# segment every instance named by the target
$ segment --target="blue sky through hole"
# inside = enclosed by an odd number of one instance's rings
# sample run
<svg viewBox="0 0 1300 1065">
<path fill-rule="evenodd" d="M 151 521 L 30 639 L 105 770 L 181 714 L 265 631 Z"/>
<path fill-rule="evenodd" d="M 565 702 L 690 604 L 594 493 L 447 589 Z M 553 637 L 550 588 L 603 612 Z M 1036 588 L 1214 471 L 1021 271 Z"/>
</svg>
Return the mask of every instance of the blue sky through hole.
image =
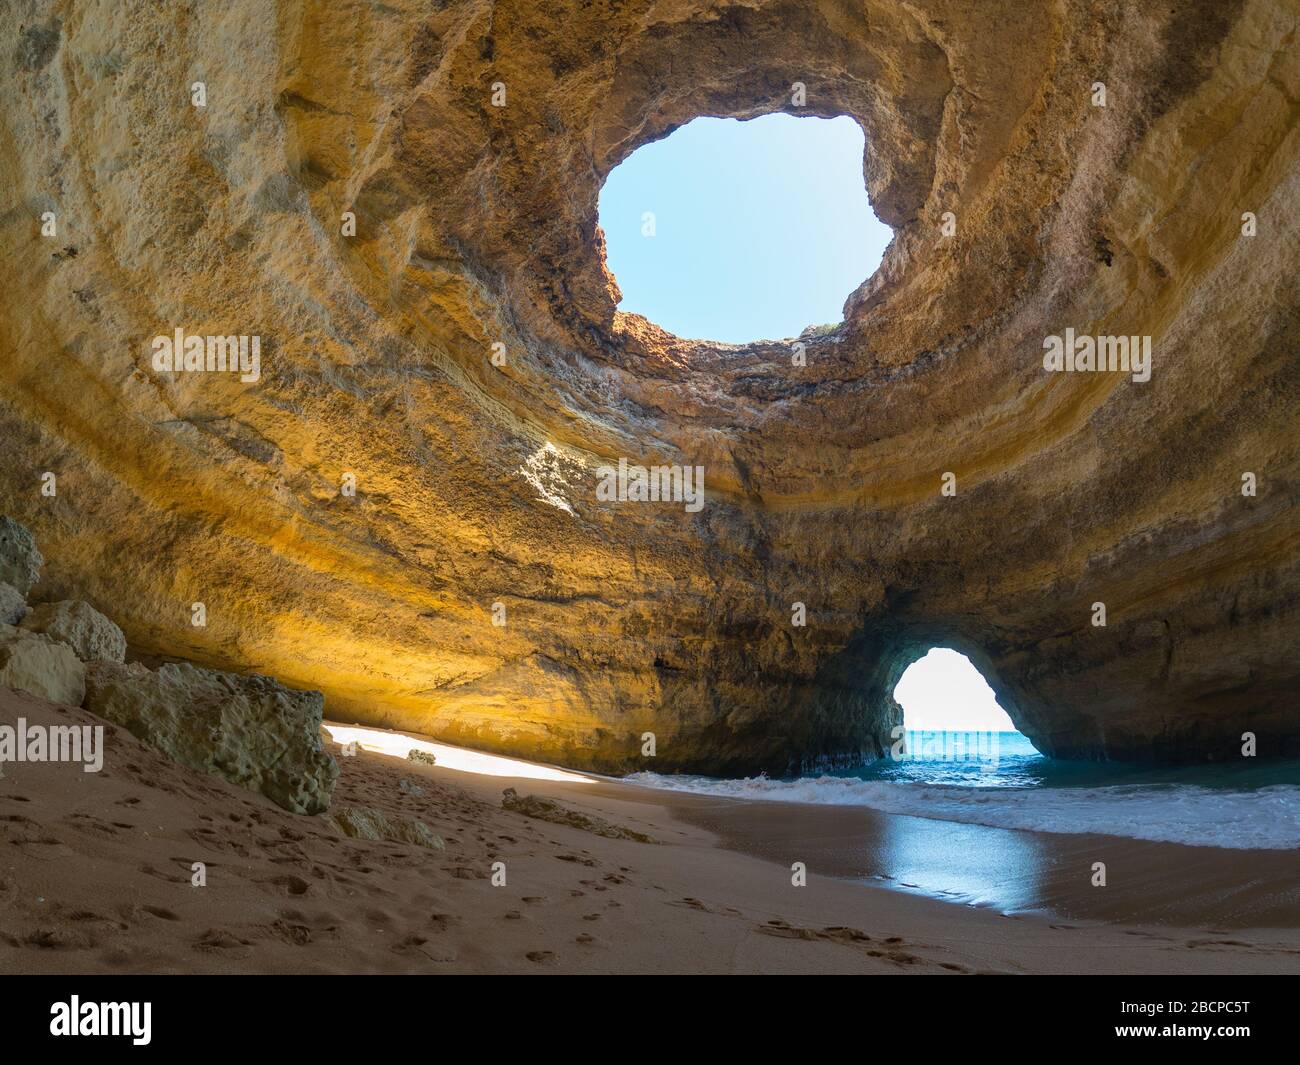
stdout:
<svg viewBox="0 0 1300 1065">
<path fill-rule="evenodd" d="M 963 731 L 1015 731 L 1015 726 L 996 700 L 995 694 L 977 669 L 966 656 L 948 648 L 935 648 L 908 667 L 896 686 L 894 697 L 904 709 L 904 725 L 910 730 Z"/>
<path fill-rule="evenodd" d="M 776 114 L 746 121 L 700 117 L 660 141 L 641 147 L 610 173 L 599 197 L 599 219 L 606 236 L 608 263 L 624 295 L 619 309 L 642 315 L 680 337 L 737 343 L 797 336 L 807 327 L 839 324 L 845 298 L 875 271 L 893 232 L 873 215 L 866 193 L 862 171 L 864 139 L 860 126 L 846 116 L 827 120 Z M 653 236 L 647 235 L 647 214 L 653 214 Z"/>
</svg>

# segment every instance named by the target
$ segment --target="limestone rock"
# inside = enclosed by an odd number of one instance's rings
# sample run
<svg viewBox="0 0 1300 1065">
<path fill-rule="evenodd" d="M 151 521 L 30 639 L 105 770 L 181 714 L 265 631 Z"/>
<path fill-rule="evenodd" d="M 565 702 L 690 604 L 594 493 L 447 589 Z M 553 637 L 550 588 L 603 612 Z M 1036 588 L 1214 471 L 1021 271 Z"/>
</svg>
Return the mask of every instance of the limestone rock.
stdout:
<svg viewBox="0 0 1300 1065">
<path fill-rule="evenodd" d="M 9 584 L 25 597 L 33 586 L 40 578 L 40 570 L 44 561 L 29 530 L 24 526 L 8 516 L 0 516 L 0 581 Z"/>
<path fill-rule="evenodd" d="M 46 636 L 8 625 L 0 625 L 0 685 L 32 694 L 48 700 L 70 706 L 81 706 L 85 691 L 85 667 L 69 646 Z"/>
<path fill-rule="evenodd" d="M 416 748 L 414 748 L 408 751 L 407 760 L 421 764 L 430 765 L 436 765 L 436 756 L 429 752 Z"/>
<path fill-rule="evenodd" d="M 1294 0 L 1134 4 L 1133 0 L 684 0 L 655 4 L 429 3 L 346 6 L 332 32 L 320 28 L 322 4 L 214 4 L 87 4 L 0 63 L 0 186 L 13 209 L 0 271 L 0 500 L 34 531 L 69 589 L 107 606 L 140 651 L 258 669 L 326 693 L 335 716 L 535 759 L 607 771 L 778 772 L 881 753 L 899 719 L 892 686 L 910 661 L 936 645 L 971 653 L 1017 724 L 1045 750 L 1069 757 L 1235 759 L 1249 730 L 1263 755 L 1300 751 L 1300 550 L 1295 533 L 1300 479 L 1300 144 Z M 734 346 L 678 337 L 619 307 L 597 212 L 601 183 L 628 154 L 698 116 L 849 115 L 865 130 L 864 183 L 894 238 L 878 271 L 845 300 L 843 323 L 804 335 L 805 364 L 792 366 L 792 337 Z M 174 332 L 262 335 L 260 378 L 154 369 L 150 339 Z M 597 470 L 619 462 L 704 466 L 706 507 L 599 502 Z M 1152 376 L 1045 370 L 1043 343 L 1066 333 L 1151 337 Z M 189 109 L 182 94 L 200 54 L 239 56 L 214 108 Z M 21 42 L 51 3 L 0 3 L 0 41 Z M 75 506 L 34 491 L 52 455 L 77 476 Z M 203 629 L 188 624 L 199 588 L 221 602 Z M 57 213 L 58 237 L 37 235 L 42 212 Z M 639 755 L 645 731 L 659 739 L 652 765 Z M 807 107 L 790 106 L 793 81 L 806 84 Z M 806 604 L 808 625 L 791 627 L 792 603 Z"/>
<path fill-rule="evenodd" d="M 547 797 L 534 795 L 520 796 L 514 788 L 507 788 L 503 790 L 502 808 L 531 818 L 574 827 L 607 838 L 626 839 L 644 843 L 655 843 L 651 837 L 598 817 L 581 813 Z"/>
<path fill-rule="evenodd" d="M 444 841 L 419 820 L 399 817 L 391 817 L 374 807 L 350 806 L 331 811 L 331 818 L 343 833 L 352 838 L 374 841 L 384 840 L 415 845 L 441 851 L 445 849 Z"/>
<path fill-rule="evenodd" d="M 27 613 L 28 609 L 24 595 L 8 583 L 0 582 L 0 624 L 15 626 L 19 624 Z"/>
<path fill-rule="evenodd" d="M 154 671 L 101 661 L 88 667 L 85 709 L 127 728 L 132 734 L 184 765 L 218 775 L 238 785 L 258 791 L 291 812 L 316 814 L 326 810 L 339 772 L 337 763 L 324 749 L 319 733 L 324 701 L 320 692 L 291 690 L 268 676 L 232 674 L 185 664 L 166 664 Z"/>
<path fill-rule="evenodd" d="M 22 627 L 31 631 L 43 633 L 72 647 L 78 658 L 83 662 L 104 661 L 124 663 L 127 646 L 125 636 L 117 625 L 89 604 L 82 601 L 73 600 L 37 605 L 22 622 Z"/>
</svg>

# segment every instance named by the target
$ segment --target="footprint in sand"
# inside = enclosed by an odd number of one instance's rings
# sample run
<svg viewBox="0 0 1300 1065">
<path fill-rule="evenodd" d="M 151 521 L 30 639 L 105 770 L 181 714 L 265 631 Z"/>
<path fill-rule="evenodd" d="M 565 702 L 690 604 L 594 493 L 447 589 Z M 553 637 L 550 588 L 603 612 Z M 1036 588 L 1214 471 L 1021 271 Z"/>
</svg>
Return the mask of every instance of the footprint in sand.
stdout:
<svg viewBox="0 0 1300 1065">
<path fill-rule="evenodd" d="M 114 919 L 110 918 L 91 910 L 76 910 L 68 915 L 68 919 L 74 922 L 83 923 L 96 923 L 110 926 L 114 926 L 118 923 Z"/>
<path fill-rule="evenodd" d="M 160 871 L 148 864 L 144 864 L 137 867 L 138 871 L 146 875 L 172 884 L 179 883 L 188 883 L 189 879 L 187 876 L 174 876 Z"/>
<path fill-rule="evenodd" d="M 417 935 L 409 935 L 390 948 L 394 953 L 405 956 L 419 956 L 436 963 L 450 963 L 457 960 L 457 956 L 453 953 L 436 949 L 425 937 Z"/>
<path fill-rule="evenodd" d="M 67 825 L 75 830 L 107 838 L 114 838 L 120 834 L 120 828 L 134 828 L 130 825 L 119 825 L 104 820 L 93 815 L 82 813 L 75 813 L 63 820 Z"/>
<path fill-rule="evenodd" d="M 808 941 L 826 938 L 815 929 L 795 927 L 780 919 L 769 920 L 765 925 L 757 926 L 756 931 L 764 934 L 781 938 L 806 940 Z"/>
<path fill-rule="evenodd" d="M 530 961 L 540 964 L 548 964 L 556 962 L 558 959 L 554 952 L 542 950 L 528 952 L 525 956 Z"/>
<path fill-rule="evenodd" d="M 86 932 L 73 929 L 47 929 L 37 928 L 26 936 L 23 941 L 24 945 L 43 950 L 81 950 L 94 948 L 97 944 L 95 937 Z"/>
<path fill-rule="evenodd" d="M 297 946 L 306 946 L 312 942 L 312 933 L 310 929 L 303 925 L 280 920 L 276 920 L 271 926 L 271 930 L 278 938 L 287 943 Z"/>
<path fill-rule="evenodd" d="M 833 942 L 848 946 L 858 946 L 872 941 L 869 935 L 857 929 L 845 926 L 830 926 L 820 929 L 796 927 L 779 918 L 770 920 L 764 925 L 755 927 L 759 933 L 789 939 Z M 912 965 L 921 963 L 923 959 L 896 948 L 905 942 L 902 937 L 892 936 L 883 940 L 883 945 L 895 947 L 891 950 L 868 949 L 863 952 L 870 957 L 882 958 L 899 965 Z"/>
<path fill-rule="evenodd" d="M 311 885 L 301 878 L 290 874 L 285 874 L 257 882 L 262 886 L 271 889 L 272 893 L 290 896 L 299 896 L 306 895 L 310 890 Z"/>
<path fill-rule="evenodd" d="M 47 861 L 73 856 L 75 852 L 60 840 L 53 837 L 44 836 L 37 838 L 13 840 L 14 844 L 25 854 L 38 860 Z"/>
<path fill-rule="evenodd" d="M 828 938 L 854 943 L 871 941 L 871 937 L 860 930 L 846 926 L 830 926 L 823 929 L 823 934 Z M 901 941 L 896 938 L 890 942 L 896 942 Z"/>
<path fill-rule="evenodd" d="M 229 931 L 219 928 L 208 928 L 192 945 L 194 949 L 207 953 L 217 953 L 236 958 L 248 957 L 252 943 L 239 938 Z"/>
</svg>

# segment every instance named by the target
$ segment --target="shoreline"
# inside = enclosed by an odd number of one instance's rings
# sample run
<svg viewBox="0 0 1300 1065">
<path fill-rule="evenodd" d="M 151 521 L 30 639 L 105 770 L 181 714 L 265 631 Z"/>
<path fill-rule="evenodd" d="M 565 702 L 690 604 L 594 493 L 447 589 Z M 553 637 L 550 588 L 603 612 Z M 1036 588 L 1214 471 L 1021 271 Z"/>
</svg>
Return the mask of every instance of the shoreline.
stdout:
<svg viewBox="0 0 1300 1065">
<path fill-rule="evenodd" d="M 1300 853 L 1294 850 L 1203 846 L 1089 832 L 1069 833 L 994 826 L 878 810 L 864 805 L 815 803 L 720 796 L 663 787 L 518 759 L 505 759 L 564 776 L 591 779 L 577 793 L 622 798 L 633 788 L 684 822 L 714 835 L 720 847 L 779 864 L 800 860 L 820 874 L 866 886 L 914 894 L 944 902 L 1054 919 L 1150 924 L 1186 928 L 1300 928 Z M 374 729 L 388 735 L 428 742 L 429 738 L 406 730 Z M 1094 886 L 1093 862 L 1106 863 L 1106 886 Z M 429 745 L 465 751 L 433 740 Z M 522 781 L 536 791 L 539 781 Z"/>
<path fill-rule="evenodd" d="M 871 808 L 719 799 L 710 805 L 682 809 L 683 820 L 717 834 L 723 846 L 777 862 L 795 854 L 826 875 L 860 884 L 916 893 L 952 904 L 985 907 L 1007 913 L 1040 915 L 1046 918 L 1193 928 L 1300 928 L 1300 855 L 1293 851 L 1206 847 L 1090 833 L 1058 833 L 1002 828 L 875 811 Z M 1094 886 L 1095 862 L 1106 863 L 1106 885 Z"/>
<path fill-rule="evenodd" d="M 829 875 L 840 836 L 799 807 L 786 807 L 787 826 L 749 801 L 715 800 L 593 778 L 593 782 L 484 775 L 367 752 L 339 759 L 342 771 L 330 813 L 313 817 L 288 813 L 259 795 L 181 767 L 109 725 L 104 771 L 91 774 L 72 764 L 6 765 L 0 784 L 0 966 L 14 973 L 331 973 L 1294 973 L 1300 970 L 1300 929 L 1259 927 L 1219 935 L 1213 922 L 1198 928 L 1061 920 L 952 902 Z M 378 812 L 390 820 L 417 819 L 441 837 L 442 849 L 345 836 L 329 819 L 349 807 Z M 611 837 L 501 807 L 504 789 L 558 801 L 564 810 L 649 837 L 653 842 Z M 0 691 L 0 722 L 101 723 L 84 711 Z M 806 887 L 794 887 L 784 852 L 794 832 L 809 868 Z M 1184 870 L 1173 865 L 1165 877 L 1173 892 L 1186 889 Z M 732 848 L 748 825 L 750 850 L 769 849 L 769 858 Z M 205 862 L 207 884 L 192 886 L 192 863 Z M 499 866 L 506 882 L 494 887 L 493 870 Z"/>
</svg>

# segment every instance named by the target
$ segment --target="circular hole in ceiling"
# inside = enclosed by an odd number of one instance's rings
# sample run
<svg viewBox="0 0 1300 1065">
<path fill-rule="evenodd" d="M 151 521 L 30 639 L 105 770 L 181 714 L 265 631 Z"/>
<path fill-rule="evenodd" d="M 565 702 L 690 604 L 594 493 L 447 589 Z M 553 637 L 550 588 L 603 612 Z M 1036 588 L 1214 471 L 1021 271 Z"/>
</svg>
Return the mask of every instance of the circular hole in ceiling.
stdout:
<svg viewBox="0 0 1300 1065">
<path fill-rule="evenodd" d="M 607 263 L 622 292 L 619 310 L 641 315 L 678 336 L 736 344 L 798 336 L 807 329 L 828 330 L 840 324 L 844 300 L 875 271 L 894 232 L 872 212 L 863 177 L 864 134 L 848 116 L 825 119 L 773 114 L 750 120 L 699 118 L 633 153 L 610 173 L 599 196 L 599 219 L 606 238 Z"/>
</svg>

